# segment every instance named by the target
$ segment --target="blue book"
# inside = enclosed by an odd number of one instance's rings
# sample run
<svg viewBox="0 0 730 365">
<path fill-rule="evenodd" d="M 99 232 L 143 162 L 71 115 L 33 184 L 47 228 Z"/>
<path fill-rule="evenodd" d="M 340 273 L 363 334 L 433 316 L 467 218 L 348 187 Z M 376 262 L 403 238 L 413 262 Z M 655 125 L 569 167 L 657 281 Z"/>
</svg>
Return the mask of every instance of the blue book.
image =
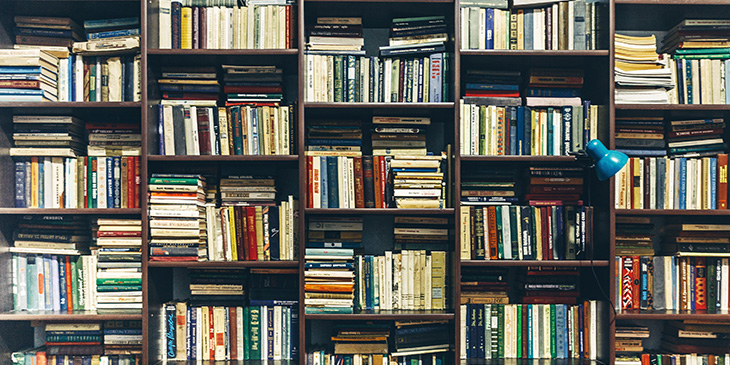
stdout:
<svg viewBox="0 0 730 365">
<path fill-rule="evenodd" d="M 579 356 L 580 358 L 584 357 L 585 351 L 585 344 L 582 339 L 584 338 L 584 308 L 582 304 L 581 304 L 579 305 L 578 306 L 578 318 L 579 338 L 581 339 L 579 342 Z"/>
<path fill-rule="evenodd" d="M 494 8 L 487 8 L 486 11 L 485 29 L 486 31 L 485 49 L 494 49 Z"/>
<path fill-rule="evenodd" d="M 666 150 L 653 150 L 631 149 L 625 149 L 617 148 L 616 151 L 619 151 L 631 157 L 657 157 L 666 156 L 667 153 Z"/>
<path fill-rule="evenodd" d="M 22 89 L 4 88 L 0 88 L 0 95 L 40 95 L 42 96 L 44 92 L 43 90 L 27 89 Z"/>
<path fill-rule="evenodd" d="M 0 66 L 0 74 L 40 74 L 42 66 Z"/>
<path fill-rule="evenodd" d="M 657 189 L 657 196 L 656 200 L 658 209 L 663 209 L 665 204 L 665 200 L 664 198 L 666 186 L 665 187 L 666 179 L 666 164 L 667 160 L 663 158 L 659 158 L 657 161 L 657 179 L 656 183 Z"/>
<path fill-rule="evenodd" d="M 477 333 L 475 354 L 477 359 L 481 359 L 485 358 L 485 353 L 491 344 L 492 343 L 487 343 L 485 331 L 486 325 L 485 320 L 487 309 L 486 311 L 487 306 L 483 304 L 477 304 L 475 313 L 477 317 L 475 320 L 476 324 L 476 333 Z"/>
<path fill-rule="evenodd" d="M 67 303 L 66 279 L 65 256 L 58 256 L 59 266 L 59 280 L 60 286 L 59 284 L 60 292 L 60 310 L 65 313 L 68 310 Z"/>
<path fill-rule="evenodd" d="M 158 136 L 159 142 L 158 146 L 159 146 L 158 154 L 161 155 L 165 155 L 164 132 L 164 107 L 161 103 L 160 105 L 158 105 L 159 109 L 158 120 Z"/>
<path fill-rule="evenodd" d="M 528 323 L 527 322 L 528 330 L 528 339 L 527 337 L 528 345 L 527 347 L 528 351 L 527 358 L 530 359 L 534 358 L 533 347 L 533 335 L 532 337 L 533 329 L 533 309 L 534 305 L 527 305 L 527 309 L 528 313 L 527 315 Z M 525 341 L 525 339 L 522 340 Z"/>
<path fill-rule="evenodd" d="M 49 158 L 38 158 L 38 187 L 37 185 L 38 193 L 38 208 L 45 208 L 45 186 L 44 182 L 45 178 L 45 160 Z"/>
<path fill-rule="evenodd" d="M 696 258 L 692 257 L 691 256 L 689 264 L 690 271 L 688 277 L 691 278 L 696 278 Z M 696 298 L 696 293 L 695 280 L 688 280 L 690 285 L 688 298 Z M 695 304 L 696 300 L 689 299 L 688 302 L 690 305 L 689 309 L 693 311 L 696 309 Z"/>
<path fill-rule="evenodd" d="M 675 60 L 677 73 L 677 84 L 678 104 L 685 104 L 684 89 L 684 78 L 681 76 L 684 75 L 684 68 L 682 59 Z M 727 79 L 726 82 L 727 84 Z"/>
<path fill-rule="evenodd" d="M 710 165 L 709 169 L 710 173 L 709 172 L 710 178 L 710 193 L 709 197 L 710 201 L 710 209 L 717 209 L 717 173 L 715 173 L 717 170 L 717 159 L 717 157 L 710 158 Z"/>
<path fill-rule="evenodd" d="M 113 192 L 114 200 L 113 199 L 114 204 L 113 208 L 121 208 L 121 183 L 122 185 L 121 177 L 122 165 L 121 161 L 121 157 L 117 156 L 113 157 L 114 171 L 114 178 L 113 182 L 114 186 Z"/>
<path fill-rule="evenodd" d="M 338 171 L 338 156 L 326 156 L 327 164 L 327 171 L 328 189 L 327 193 L 328 205 L 329 208 L 339 208 L 339 196 Z"/>
<path fill-rule="evenodd" d="M 679 196 L 679 209 L 686 209 L 686 185 L 687 179 L 686 172 L 687 174 L 686 167 L 686 158 L 679 158 L 680 167 Z"/>
<path fill-rule="evenodd" d="M 730 89 L 728 89 L 730 86 L 730 78 L 726 77 L 725 80 L 725 90 L 730 90 Z M 724 59 L 725 70 L 726 70 L 730 69 L 730 59 L 726 59 L 725 61 Z M 726 94 L 725 104 L 730 104 L 730 93 L 725 92 L 727 93 Z"/>
<path fill-rule="evenodd" d="M 557 229 L 554 240 L 557 253 L 558 254 L 554 254 L 555 258 L 561 260 L 565 259 L 566 253 L 566 234 L 564 218 L 564 206 L 556 206 L 556 223 Z"/>
<path fill-rule="evenodd" d="M 565 305 L 555 305 L 556 315 L 556 335 L 555 339 L 556 349 L 557 358 L 565 358 L 566 341 L 565 332 L 562 330 L 567 327 L 565 309 Z"/>
<path fill-rule="evenodd" d="M 364 285 L 365 297 L 365 301 L 364 305 L 365 309 L 369 310 L 373 309 L 373 290 L 372 279 L 373 281 L 372 272 L 372 264 L 373 260 L 371 255 L 366 255 L 363 257 L 364 273 L 364 280 L 363 278 Z"/>
<path fill-rule="evenodd" d="M 542 142 L 547 144 L 547 155 L 560 155 L 559 151 L 555 152 L 554 149 L 554 145 L 553 140 L 554 136 L 553 113 L 553 108 L 548 106 L 547 113 L 547 141 Z"/>
<path fill-rule="evenodd" d="M 531 129 L 532 123 L 532 110 L 528 107 L 524 107 L 524 143 L 523 141 L 524 150 L 523 155 L 531 155 L 532 141 L 532 133 Z"/>
<path fill-rule="evenodd" d="M 26 208 L 25 193 L 25 178 L 26 180 L 25 171 L 25 161 L 15 161 L 15 207 L 20 208 Z"/>
<path fill-rule="evenodd" d="M 108 38 L 119 37 L 135 36 L 140 34 L 140 28 L 134 28 L 132 29 L 126 29 L 107 31 L 97 32 L 91 33 L 87 33 L 87 40 L 95 40 Z"/>
<path fill-rule="evenodd" d="M 517 110 L 517 151 L 516 155 L 525 155 L 525 124 L 524 120 L 525 114 L 524 110 L 526 107 L 520 106 L 516 108 Z"/>
<path fill-rule="evenodd" d="M 258 128 L 259 130 L 258 121 L 258 114 L 255 110 L 251 113 L 252 127 L 252 131 L 249 131 L 248 138 L 252 140 L 253 152 L 254 156 L 259 154 L 259 143 Z"/>
<path fill-rule="evenodd" d="M 192 307 L 187 307 L 190 311 L 189 321 L 189 333 L 190 331 L 188 351 L 191 353 L 188 355 L 188 359 L 193 359 L 195 358 L 194 354 L 197 354 L 198 339 L 197 338 L 197 327 L 198 323 L 197 310 L 190 310 Z"/>
<path fill-rule="evenodd" d="M 354 267 L 353 263 L 337 263 L 323 262 L 325 263 L 319 262 L 309 262 L 305 263 L 305 268 L 328 268 L 337 269 L 335 268 L 344 269 L 353 269 Z"/>
<path fill-rule="evenodd" d="M 74 72 L 76 57 L 77 56 L 73 54 L 69 54 L 67 75 L 68 79 L 68 94 L 67 101 L 74 101 L 75 94 L 76 88 L 76 79 L 74 76 Z"/>
<path fill-rule="evenodd" d="M 685 71 L 685 86 L 687 97 L 685 103 L 688 104 L 694 104 L 694 96 L 692 91 L 693 87 L 692 78 L 692 64 L 691 60 L 683 60 Z"/>
<path fill-rule="evenodd" d="M 525 9 L 523 17 L 524 29 L 524 50 L 533 50 L 533 16 L 534 14 L 532 9 Z"/>
<path fill-rule="evenodd" d="M 328 192 L 329 188 L 328 187 L 329 183 L 328 174 L 328 168 L 327 170 L 328 165 L 326 156 L 321 156 L 320 159 L 320 202 L 321 208 L 329 208 L 328 201 L 329 201 L 328 196 Z"/>
<path fill-rule="evenodd" d="M 113 208 L 114 206 L 114 157 L 106 157 L 106 174 L 107 184 L 106 188 L 107 200 L 107 204 L 105 208 Z"/>
<path fill-rule="evenodd" d="M 474 348 L 473 343 L 476 338 L 475 331 L 475 323 L 473 319 L 472 311 L 475 310 L 475 304 L 466 304 L 466 327 L 467 325 L 466 334 L 466 351 L 468 359 L 475 358 Z"/>
<path fill-rule="evenodd" d="M 566 155 L 570 152 L 572 152 L 572 127 L 573 123 L 572 119 L 573 117 L 572 110 L 572 106 L 563 106 L 561 112 L 563 120 L 563 150 L 561 151 L 561 155 Z"/>
<path fill-rule="evenodd" d="M 138 17 L 128 17 L 126 18 L 105 19 L 101 20 L 92 20 L 84 21 L 84 27 L 87 32 L 94 29 L 112 28 L 133 27 L 141 25 Z"/>
<path fill-rule="evenodd" d="M 509 91 L 519 91 L 519 85 L 505 84 L 501 84 L 479 83 L 466 83 L 466 90 L 486 90 Z"/>
<path fill-rule="evenodd" d="M 509 107 L 509 120 L 510 118 L 509 127 L 510 125 L 509 134 L 509 155 L 517 155 L 517 130 L 518 126 L 517 122 L 518 114 L 516 107 Z"/>
</svg>

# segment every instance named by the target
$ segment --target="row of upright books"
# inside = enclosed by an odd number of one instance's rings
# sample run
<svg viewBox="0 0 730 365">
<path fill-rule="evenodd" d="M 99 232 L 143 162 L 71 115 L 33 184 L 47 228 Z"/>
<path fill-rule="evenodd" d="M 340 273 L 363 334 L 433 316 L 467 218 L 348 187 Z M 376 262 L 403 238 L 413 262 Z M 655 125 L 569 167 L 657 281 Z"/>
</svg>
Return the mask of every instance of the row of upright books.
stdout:
<svg viewBox="0 0 730 365">
<path fill-rule="evenodd" d="M 461 250 L 462 259 L 471 260 L 497 260 L 501 259 L 528 260 L 569 260 L 582 257 L 592 243 L 593 207 L 577 206 L 549 206 L 539 207 L 502 205 L 485 207 L 477 206 L 462 206 L 460 210 Z"/>
<path fill-rule="evenodd" d="M 577 305 L 549 304 L 468 304 L 460 306 L 461 316 L 461 338 L 460 355 L 461 359 L 576 359 L 597 360 L 606 355 L 607 346 L 603 343 L 608 313 L 605 309 L 605 302 L 590 300 Z"/>
<path fill-rule="evenodd" d="M 369 57 L 357 55 L 342 55 L 320 54 L 309 52 L 305 54 L 305 101 L 310 102 L 444 102 L 450 100 L 449 91 L 452 85 L 449 77 L 451 65 L 449 53 L 435 53 L 405 57 Z"/>
<path fill-rule="evenodd" d="M 297 305 L 231 306 L 194 306 L 184 302 L 172 302 L 163 304 L 162 310 L 163 328 L 159 339 L 163 346 L 163 360 L 214 360 L 218 361 L 233 360 L 290 360 L 297 359 L 299 326 Z"/>
<path fill-rule="evenodd" d="M 615 120 L 615 144 L 618 150 L 632 157 L 662 156 L 679 157 L 693 157 L 712 156 L 723 153 L 725 149 L 724 139 L 725 123 L 723 118 L 684 120 L 674 120 L 666 122 L 660 117 L 622 117 Z"/>
<path fill-rule="evenodd" d="M 559 156 L 580 150 L 591 140 L 597 137 L 599 124 L 602 117 L 602 108 L 587 101 L 582 105 L 547 107 L 506 106 L 485 105 L 478 102 L 469 104 L 464 98 L 461 102 L 461 145 L 462 155 L 538 155 Z"/>
<path fill-rule="evenodd" d="M 294 140 L 293 135 L 295 120 L 292 106 L 250 106 L 212 107 L 189 105 L 160 105 L 159 151 L 161 155 L 288 155 L 294 151 Z"/>
<path fill-rule="evenodd" d="M 141 309 L 141 222 L 137 220 L 98 218 L 91 227 L 84 219 L 64 216 L 30 216 L 24 218 L 14 233 L 14 240 L 12 248 L 13 298 L 15 310 L 44 310 L 63 311 L 125 309 Z"/>
<path fill-rule="evenodd" d="M 615 205 L 617 209 L 727 209 L 727 154 L 718 154 L 717 157 L 690 158 L 632 157 L 626 165 L 616 174 L 615 195 Z"/>
<path fill-rule="evenodd" d="M 293 1 L 265 1 L 247 2 L 241 7 L 237 1 L 222 1 L 211 7 L 205 3 L 187 0 L 162 0 L 158 2 L 159 19 L 158 28 L 160 49 L 287 49 L 296 47 L 296 8 Z"/>
<path fill-rule="evenodd" d="M 308 179 L 308 208 L 364 208 L 368 207 L 389 208 L 444 208 L 446 196 L 442 163 L 445 156 L 360 156 L 360 152 L 350 153 L 333 153 L 308 151 L 307 155 Z"/>
<path fill-rule="evenodd" d="M 547 6 L 524 8 L 509 8 L 508 0 L 488 2 L 488 6 L 468 3 L 462 3 L 461 14 L 461 48 L 477 50 L 489 49 L 514 50 L 592 50 L 605 48 L 604 32 L 607 27 L 606 20 L 606 7 L 603 3 L 582 0 L 555 2 Z"/>
</svg>

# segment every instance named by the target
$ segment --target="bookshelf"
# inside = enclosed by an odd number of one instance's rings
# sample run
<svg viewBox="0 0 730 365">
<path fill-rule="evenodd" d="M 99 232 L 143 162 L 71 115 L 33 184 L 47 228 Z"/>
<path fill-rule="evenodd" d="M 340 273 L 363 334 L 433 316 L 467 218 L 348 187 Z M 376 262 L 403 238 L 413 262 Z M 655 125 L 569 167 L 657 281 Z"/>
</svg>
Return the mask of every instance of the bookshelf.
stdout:
<svg viewBox="0 0 730 365">
<path fill-rule="evenodd" d="M 374 115 L 431 117 L 439 126 L 440 140 L 428 143 L 453 145 L 452 196 L 460 197 L 462 177 L 473 171 L 501 168 L 516 170 L 532 167 L 577 166 L 574 156 L 482 156 L 462 155 L 459 148 L 461 111 L 458 103 L 464 93 L 462 82 L 467 69 L 476 67 L 527 72 L 532 67 L 575 68 L 585 70 L 584 95 L 596 104 L 607 106 L 608 118 L 598 135 L 614 148 L 614 120 L 621 116 L 644 115 L 680 118 L 698 113 L 708 117 L 729 117 L 730 105 L 651 105 L 614 103 L 613 46 L 596 50 L 467 50 L 460 47 L 460 2 L 452 0 L 302 0 L 295 5 L 296 34 L 294 47 L 287 49 L 161 49 L 158 42 L 157 1 L 119 0 L 90 1 L 0 0 L 0 7 L 11 10 L 0 16 L 0 48 L 9 48 L 13 42 L 13 14 L 70 16 L 97 20 L 111 14 L 141 17 L 142 102 L 0 102 L 0 150 L 5 151 L 12 145 L 12 114 L 57 114 L 78 116 L 88 120 L 139 121 L 143 131 L 140 190 L 146 193 L 151 173 L 202 173 L 218 175 L 244 171 L 275 175 L 283 191 L 297 196 L 303 202 L 308 193 L 306 178 L 306 126 L 309 121 L 327 117 L 362 120 L 365 126 Z M 217 66 L 221 65 L 276 65 L 284 70 L 288 97 L 295 102 L 294 150 L 290 155 L 166 156 L 158 154 L 157 106 L 161 98 L 156 83 L 164 66 Z M 378 45 L 386 44 L 391 20 L 400 16 L 423 16 L 445 14 L 451 40 L 446 48 L 452 55 L 450 99 L 436 103 L 310 102 L 304 100 L 306 28 L 320 16 L 362 16 L 365 32 L 365 47 L 369 55 L 375 55 Z M 650 216 L 662 219 L 683 216 L 725 219 L 730 213 L 726 210 L 646 210 L 614 209 L 613 187 L 590 176 L 592 204 L 596 207 L 592 256 L 576 260 L 465 260 L 459 258 L 459 203 L 452 201 L 443 209 L 308 208 L 300 203 L 298 235 L 306 238 L 308 220 L 333 216 L 362 217 L 372 225 L 381 222 L 390 229 L 394 217 L 418 216 L 447 218 L 454 234 L 449 243 L 449 307 L 442 311 L 361 311 L 351 314 L 305 314 L 303 305 L 299 306 L 299 363 L 303 364 L 316 331 L 325 329 L 335 321 L 346 321 L 350 323 L 419 320 L 447 321 L 451 329 L 451 363 L 462 363 L 459 352 L 461 315 L 458 309 L 461 293 L 459 282 L 463 270 L 505 269 L 513 273 L 525 271 L 527 267 L 575 268 L 584 276 L 585 298 L 606 300 L 600 289 L 614 293 L 615 253 L 614 246 L 616 217 Z M 145 241 L 142 259 L 144 310 L 139 314 L 90 312 L 61 314 L 46 312 L 13 313 L 11 296 L 0 294 L 0 355 L 3 362 L 11 352 L 31 345 L 34 338 L 34 324 L 40 322 L 89 322 L 111 320 L 142 320 L 145 346 L 141 363 L 158 363 L 163 356 L 159 341 L 162 304 L 185 295 L 184 285 L 176 282 L 178 278 L 189 278 L 189 271 L 199 269 L 294 269 L 298 270 L 299 302 L 304 303 L 304 239 L 299 244 L 299 259 L 294 261 L 167 262 L 150 260 Z M 684 17 L 730 17 L 730 11 L 725 0 L 611 0 L 608 5 L 608 45 L 613 45 L 613 31 L 629 29 L 635 24 L 640 25 L 638 31 L 666 30 Z M 13 208 L 12 158 L 0 151 L 0 216 L 0 246 L 11 246 L 13 228 L 21 215 L 62 215 L 137 218 L 142 220 L 144 233 L 149 232 L 148 201 L 143 195 L 138 209 L 47 209 Z M 614 316 L 617 321 L 653 321 L 694 319 L 730 322 L 728 313 L 708 313 L 672 311 L 625 311 Z M 615 362 L 614 341 L 615 324 L 611 322 L 609 333 L 607 364 Z M 0 255 L 0 267 L 9 268 L 7 252 Z M 380 254 L 389 248 L 382 245 L 367 254 Z M 9 277 L 4 274 L 2 285 L 9 285 Z M 387 228 L 373 231 L 385 236 Z M 602 289 L 595 285 L 594 270 Z"/>
<path fill-rule="evenodd" d="M 614 41 L 613 34 L 618 33 L 641 36 L 655 34 L 659 45 L 670 29 L 684 19 L 727 19 L 730 10 L 726 2 L 709 0 L 705 1 L 661 0 L 615 0 L 611 26 L 611 45 Z M 661 333 L 669 328 L 671 321 L 705 321 L 726 325 L 729 319 L 726 311 L 641 309 L 625 309 L 613 315 L 611 345 L 612 349 L 618 338 L 614 336 L 618 327 L 633 324 L 649 327 L 651 335 L 644 341 L 645 353 L 655 353 L 659 349 Z M 616 121 L 628 117 L 654 117 L 667 121 L 700 118 L 728 118 L 728 104 L 618 104 L 611 96 L 611 111 L 610 140 L 611 146 L 615 146 Z M 615 243 L 618 233 L 617 220 L 649 218 L 656 228 L 676 222 L 706 222 L 725 221 L 729 213 L 723 209 L 683 210 L 685 209 L 619 209 L 610 203 L 610 241 Z M 609 262 L 611 278 L 622 270 L 612 258 Z M 614 73 L 609 71 L 610 77 L 610 96 L 615 94 Z M 613 188 L 618 182 L 614 177 L 609 198 L 612 202 L 616 198 Z M 615 245 L 610 245 L 609 258 L 618 257 Z M 616 361 L 622 354 L 617 351 L 612 351 L 611 362 Z M 615 280 L 611 280 L 610 292 L 614 292 L 617 286 Z M 723 139 L 727 140 L 727 131 L 720 134 Z M 610 55 L 612 65 L 615 58 L 613 50 Z M 621 306 L 616 297 L 614 304 Z M 661 233 L 661 228 L 657 228 L 657 236 Z M 727 153 L 726 147 L 723 153 Z"/>
</svg>

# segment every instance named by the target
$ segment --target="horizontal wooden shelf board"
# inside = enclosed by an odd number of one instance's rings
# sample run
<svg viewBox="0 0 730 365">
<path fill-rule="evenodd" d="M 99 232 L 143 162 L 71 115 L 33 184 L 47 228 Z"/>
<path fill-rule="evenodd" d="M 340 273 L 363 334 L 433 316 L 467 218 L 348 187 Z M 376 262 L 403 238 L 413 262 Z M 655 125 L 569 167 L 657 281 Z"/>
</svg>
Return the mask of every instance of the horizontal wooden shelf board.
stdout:
<svg viewBox="0 0 730 365">
<path fill-rule="evenodd" d="M 151 56 L 161 55 L 162 56 L 228 56 L 233 55 L 240 56 L 244 56 L 248 55 L 253 56 L 282 56 L 289 55 L 291 56 L 298 55 L 299 49 L 148 49 L 147 54 Z"/>
<path fill-rule="evenodd" d="M 454 312 L 437 310 L 423 311 L 404 311 L 366 311 L 356 312 L 352 314 L 305 314 L 305 319 L 318 320 L 427 320 L 449 320 L 454 318 Z"/>
<path fill-rule="evenodd" d="M 407 109 L 447 109 L 455 107 L 453 102 L 427 103 L 396 103 L 398 102 L 384 103 L 358 102 L 335 102 L 331 103 L 327 102 L 304 102 L 304 108 L 344 108 L 348 109 L 367 108 Z"/>
<path fill-rule="evenodd" d="M 482 266 L 487 267 L 493 267 L 508 266 L 513 267 L 532 266 L 555 267 L 588 267 L 592 266 L 599 267 L 608 267 L 609 263 L 608 260 L 581 260 L 461 260 L 461 267 L 478 267 Z"/>
<path fill-rule="evenodd" d="M 675 216 L 673 215 L 688 216 L 730 216 L 730 210 L 724 209 L 616 209 L 615 211 L 616 215 L 634 216 L 655 215 L 668 215 Z"/>
<path fill-rule="evenodd" d="M 173 268 L 245 268 L 249 267 L 256 268 L 280 268 L 284 267 L 288 268 L 300 266 L 298 261 L 201 261 L 197 262 L 175 261 L 148 261 L 148 267 Z"/>
<path fill-rule="evenodd" d="M 303 0 L 306 2 L 352 2 L 373 3 L 454 3 L 454 0 Z"/>
<path fill-rule="evenodd" d="M 353 214 L 374 215 L 454 215 L 454 208 L 438 209 L 409 209 L 387 208 L 353 208 L 349 209 L 329 208 L 305 208 L 305 214 L 322 215 L 330 215 L 334 214 L 341 215 Z"/>
<path fill-rule="evenodd" d="M 460 50 L 461 56 L 554 56 L 561 57 L 559 56 L 568 57 L 609 57 L 609 50 L 470 50 Z"/>
<path fill-rule="evenodd" d="M 0 108 L 140 108 L 143 104 L 140 102 L 0 102 Z"/>
<path fill-rule="evenodd" d="M 615 104 L 615 110 L 642 110 L 665 111 L 699 111 L 730 110 L 730 104 Z"/>
<path fill-rule="evenodd" d="M 175 162 L 224 162 L 247 161 L 278 162 L 276 161 L 298 161 L 298 155 L 181 155 L 177 156 L 155 155 L 150 155 L 146 158 L 150 161 Z"/>
<path fill-rule="evenodd" d="M 163 365 L 167 364 L 184 365 L 202 365 L 225 364 L 256 365 L 295 365 L 299 364 L 299 360 L 210 360 L 206 361 L 200 360 L 160 360 L 162 361 L 152 362 L 152 364 Z"/>
<path fill-rule="evenodd" d="M 92 321 L 115 320 L 141 320 L 142 316 L 141 311 L 121 310 L 115 311 L 105 311 L 101 312 L 93 311 L 77 311 L 68 313 L 64 312 L 48 311 L 37 311 L 5 312 L 0 313 L 0 321 L 70 321 Z"/>
<path fill-rule="evenodd" d="M 136 215 L 141 214 L 142 210 L 139 208 L 131 208 L 117 209 L 113 208 L 105 209 L 83 209 L 85 208 L 77 209 L 65 209 L 33 208 L 0 208 L 0 215 L 23 215 L 27 214 L 48 215 Z"/>
<path fill-rule="evenodd" d="M 616 314 L 616 319 L 630 319 L 634 320 L 639 319 L 668 320 L 683 320 L 687 319 L 702 320 L 714 320 L 726 322 L 730 322 L 730 312 L 726 311 L 719 311 L 716 313 L 709 313 L 706 311 L 688 311 L 666 310 L 650 310 L 628 311 L 625 310 Z"/>
<path fill-rule="evenodd" d="M 461 161 L 478 162 L 567 162 L 575 162 L 576 160 L 575 156 L 538 156 L 516 155 L 483 156 L 463 155 L 460 158 Z"/>
<path fill-rule="evenodd" d="M 461 360 L 460 365 L 572 365 L 603 364 L 604 362 L 594 360 L 582 359 L 470 359 L 466 360 Z"/>
<path fill-rule="evenodd" d="M 632 5 L 728 5 L 728 0 L 615 0 L 615 4 Z"/>
</svg>

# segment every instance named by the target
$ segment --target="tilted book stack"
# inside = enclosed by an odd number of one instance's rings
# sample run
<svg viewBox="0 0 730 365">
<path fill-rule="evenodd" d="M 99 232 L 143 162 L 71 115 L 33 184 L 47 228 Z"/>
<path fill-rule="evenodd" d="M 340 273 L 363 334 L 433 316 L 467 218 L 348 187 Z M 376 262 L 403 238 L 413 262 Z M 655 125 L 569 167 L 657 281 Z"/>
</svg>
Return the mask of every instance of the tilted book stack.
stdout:
<svg viewBox="0 0 730 365">
<path fill-rule="evenodd" d="M 142 352 L 142 324 L 141 320 L 118 320 L 114 321 L 104 321 L 103 326 L 103 338 L 104 354 L 108 356 L 120 356 L 120 363 L 122 358 L 132 355 L 141 356 Z"/>
<path fill-rule="evenodd" d="M 667 144 L 665 138 L 665 121 L 660 117 L 622 117 L 615 120 L 615 144 L 618 150 L 632 157 L 657 156 L 666 156 L 667 152 Z"/>
<path fill-rule="evenodd" d="M 616 340 L 615 351 L 623 353 L 644 352 L 643 339 L 649 338 L 650 332 L 648 327 L 630 326 L 617 326 L 615 332 Z"/>
<path fill-rule="evenodd" d="M 390 199 L 390 181 L 381 183 L 382 189 L 375 189 L 376 195 L 382 194 L 385 207 L 408 208 L 423 208 L 442 209 L 446 207 L 446 188 L 444 180 L 444 170 L 443 164 L 447 157 L 444 152 L 439 156 L 394 156 L 386 165 L 391 171 L 392 181 L 392 203 Z"/>
<path fill-rule="evenodd" d="M 202 239 L 202 230 L 206 229 L 204 208 L 205 200 L 204 190 L 207 182 L 199 175 L 157 174 L 152 174 L 149 184 L 150 198 L 150 260 L 157 261 L 198 261 L 200 255 L 206 253 L 199 250 L 200 243 L 204 243 Z"/>
<path fill-rule="evenodd" d="M 163 67 L 161 77 L 158 81 L 162 99 L 172 101 L 168 102 L 163 102 L 163 104 L 175 105 L 184 104 L 188 101 L 207 101 L 206 105 L 215 106 L 215 102 L 218 98 L 220 90 L 220 86 L 217 79 L 217 72 L 215 67 Z"/>
<path fill-rule="evenodd" d="M 425 17 L 401 18 L 397 18 L 393 19 L 390 31 L 389 45 L 380 47 L 380 55 L 384 57 L 387 56 L 396 56 L 400 55 L 405 56 L 429 54 L 445 51 L 445 43 L 448 39 L 448 32 L 444 16 L 423 16 Z"/>
<path fill-rule="evenodd" d="M 100 323 L 71 323 L 49 323 L 45 325 L 45 338 L 46 352 L 48 356 L 61 355 L 103 355 L 102 336 L 102 327 Z"/>
<path fill-rule="evenodd" d="M 364 41 L 362 33 L 362 19 L 354 17 L 345 18 L 323 17 L 318 17 L 316 23 L 308 31 L 308 38 L 307 49 L 311 51 L 324 51 L 335 52 L 360 53 L 364 45 Z"/>
<path fill-rule="evenodd" d="M 422 355 L 431 354 L 438 354 L 436 359 L 444 360 L 440 358 L 441 354 L 450 350 L 450 324 L 446 321 L 396 321 L 395 325 L 393 342 L 395 351 L 390 354 L 396 361 L 412 361 L 419 359 Z"/>
<path fill-rule="evenodd" d="M 58 101 L 58 85 L 59 59 L 54 55 L 43 50 L 30 49 L 26 50 L 0 50 L 0 101 L 30 102 L 51 101 Z"/>
<path fill-rule="evenodd" d="M 94 247 L 97 256 L 96 291 L 97 309 L 102 310 L 117 310 L 121 309 L 142 310 L 141 268 L 142 254 L 141 221 L 137 219 L 98 218 L 92 228 L 92 234 L 95 238 Z"/>
<path fill-rule="evenodd" d="M 522 303 L 529 304 L 577 304 L 580 293 L 580 272 L 575 268 L 535 267 L 528 267 L 526 272 L 521 281 L 522 285 Z"/>
<path fill-rule="evenodd" d="M 84 35 L 84 31 L 72 18 L 56 17 L 14 16 L 15 28 L 15 43 L 25 45 L 50 46 L 71 47 L 74 41 L 81 41 L 85 39 Z"/>
<path fill-rule="evenodd" d="M 507 270 L 499 268 L 484 270 L 463 269 L 462 271 L 460 284 L 461 288 L 461 295 L 460 304 L 508 304 L 510 299 L 509 294 L 510 289 L 507 279 L 508 274 Z"/>
<path fill-rule="evenodd" d="M 672 321 L 667 323 L 667 327 L 663 332 L 660 345 L 661 349 L 667 352 L 684 354 L 689 353 L 694 353 L 711 354 L 709 355 L 694 355 L 699 363 L 707 357 L 712 356 L 716 362 L 721 359 L 723 360 L 727 359 L 730 348 L 727 341 L 727 335 L 730 331 L 727 324 L 714 321 L 688 319 L 683 321 Z M 683 355 L 672 355 L 678 357 Z"/>
<path fill-rule="evenodd" d="M 667 136 L 667 142 L 670 157 L 694 157 L 713 156 L 724 153 L 726 146 L 723 136 L 724 135 L 725 123 L 724 119 L 717 118 L 715 119 L 675 120 L 669 122 L 669 128 Z"/>
<path fill-rule="evenodd" d="M 615 81 L 616 85 L 615 92 L 616 104 L 629 104 L 633 103 L 652 104 L 666 104 L 673 98 L 669 95 L 675 86 L 676 78 L 672 76 L 673 72 L 673 64 L 668 59 L 668 55 L 657 56 L 656 38 L 653 34 L 645 37 L 623 35 L 616 33 L 615 38 Z"/>
</svg>

